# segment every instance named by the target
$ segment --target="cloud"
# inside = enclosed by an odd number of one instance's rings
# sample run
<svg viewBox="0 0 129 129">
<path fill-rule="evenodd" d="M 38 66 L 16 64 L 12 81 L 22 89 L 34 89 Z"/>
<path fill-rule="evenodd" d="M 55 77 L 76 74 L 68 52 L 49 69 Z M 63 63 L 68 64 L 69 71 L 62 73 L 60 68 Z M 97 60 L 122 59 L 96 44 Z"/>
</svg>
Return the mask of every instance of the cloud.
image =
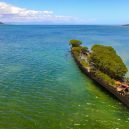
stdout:
<svg viewBox="0 0 129 129">
<path fill-rule="evenodd" d="M 79 19 L 71 16 L 60 16 L 56 15 L 51 11 L 34 10 L 27 9 L 14 6 L 10 4 L 8 4 L 4 2 L 0 2 L 0 21 L 4 22 L 13 23 L 46 23 L 44 24 L 49 23 L 47 24 L 55 23 L 53 24 L 61 23 L 65 23 L 67 24 L 72 23 L 76 23 L 80 20 Z"/>
</svg>

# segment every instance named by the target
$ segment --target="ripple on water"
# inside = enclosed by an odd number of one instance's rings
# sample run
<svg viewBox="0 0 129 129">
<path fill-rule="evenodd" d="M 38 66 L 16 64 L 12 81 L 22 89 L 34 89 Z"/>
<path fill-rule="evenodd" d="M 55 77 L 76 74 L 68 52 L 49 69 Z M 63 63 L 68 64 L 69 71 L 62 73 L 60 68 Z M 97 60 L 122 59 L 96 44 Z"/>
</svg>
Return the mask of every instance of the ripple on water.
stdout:
<svg viewBox="0 0 129 129">
<path fill-rule="evenodd" d="M 0 43 L 0 115 L 0 128 L 5 129 L 17 128 L 20 129 L 68 129 L 117 129 L 124 129 L 128 128 L 129 120 L 129 112 L 123 105 L 113 98 L 106 92 L 105 92 L 91 80 L 83 74 L 82 74 L 71 56 L 70 52 L 68 51 L 69 47 L 66 42 L 73 37 L 80 37 L 82 40 L 87 41 L 87 45 L 90 47 L 93 41 L 97 42 L 98 41 L 105 44 L 113 45 L 122 57 L 127 55 L 129 43 L 127 34 L 129 30 L 121 27 L 87 26 L 17 26 L 6 26 L 3 28 L 0 27 L 0 39 L 2 40 Z M 128 59 L 126 56 L 125 61 L 128 65 Z M 122 43 L 123 40 L 126 44 L 126 48 Z M 124 51 L 120 50 L 122 46 Z"/>
</svg>

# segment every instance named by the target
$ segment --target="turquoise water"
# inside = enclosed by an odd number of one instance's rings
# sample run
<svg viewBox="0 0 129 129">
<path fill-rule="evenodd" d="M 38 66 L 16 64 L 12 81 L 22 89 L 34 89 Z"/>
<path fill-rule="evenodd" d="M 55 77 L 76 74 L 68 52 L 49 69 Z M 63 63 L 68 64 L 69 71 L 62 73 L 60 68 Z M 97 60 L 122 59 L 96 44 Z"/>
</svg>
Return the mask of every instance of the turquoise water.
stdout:
<svg viewBox="0 0 129 129">
<path fill-rule="evenodd" d="M 99 43 L 107 45 L 112 45 L 117 51 L 129 68 L 129 28 L 120 26 L 0 26 L 0 129 L 129 129 L 129 110 L 118 101 L 102 89 L 80 71 L 70 54 L 69 49 L 68 40 L 75 38 L 83 40 L 88 47 L 91 47 L 94 43 Z"/>
</svg>

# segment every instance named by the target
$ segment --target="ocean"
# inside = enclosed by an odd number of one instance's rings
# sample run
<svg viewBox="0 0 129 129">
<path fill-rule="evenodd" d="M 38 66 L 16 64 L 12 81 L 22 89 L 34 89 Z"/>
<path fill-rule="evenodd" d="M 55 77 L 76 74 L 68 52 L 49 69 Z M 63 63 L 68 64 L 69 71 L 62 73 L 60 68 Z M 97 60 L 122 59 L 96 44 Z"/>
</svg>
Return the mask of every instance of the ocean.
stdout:
<svg viewBox="0 0 129 129">
<path fill-rule="evenodd" d="M 129 129 L 129 110 L 115 98 L 103 89 L 80 71 L 80 70 L 71 56 L 69 42 L 70 39 L 78 39 L 83 41 L 85 45 L 90 48 L 95 44 L 110 45 L 114 47 L 129 69 L 129 27 L 125 26 L 97 26 L 75 25 L 27 25 L 1 25 L 0 28 L 0 129 Z"/>
</svg>

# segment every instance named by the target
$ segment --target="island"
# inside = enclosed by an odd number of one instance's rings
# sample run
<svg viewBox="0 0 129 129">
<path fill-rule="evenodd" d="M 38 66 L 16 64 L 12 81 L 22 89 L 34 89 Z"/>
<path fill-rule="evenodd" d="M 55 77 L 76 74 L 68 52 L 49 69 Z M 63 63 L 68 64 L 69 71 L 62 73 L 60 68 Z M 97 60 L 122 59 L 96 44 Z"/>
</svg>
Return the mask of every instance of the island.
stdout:
<svg viewBox="0 0 129 129">
<path fill-rule="evenodd" d="M 102 87 L 112 94 L 117 98 L 124 104 L 128 107 L 129 107 L 129 78 L 125 77 L 125 76 L 128 71 L 127 67 L 126 66 L 119 55 L 117 53 L 113 47 L 96 44 L 92 46 L 91 50 L 88 49 L 88 47 L 82 46 L 82 41 L 72 39 L 74 40 L 70 40 L 69 43 L 71 46 L 71 53 L 77 64 L 83 73 L 87 75 L 90 78 L 97 83 Z"/>
<path fill-rule="evenodd" d="M 0 25 L 4 25 L 4 23 L 2 22 L 0 22 Z"/>
<path fill-rule="evenodd" d="M 122 25 L 125 26 L 129 26 L 129 24 L 124 24 L 126 25 Z"/>
</svg>

